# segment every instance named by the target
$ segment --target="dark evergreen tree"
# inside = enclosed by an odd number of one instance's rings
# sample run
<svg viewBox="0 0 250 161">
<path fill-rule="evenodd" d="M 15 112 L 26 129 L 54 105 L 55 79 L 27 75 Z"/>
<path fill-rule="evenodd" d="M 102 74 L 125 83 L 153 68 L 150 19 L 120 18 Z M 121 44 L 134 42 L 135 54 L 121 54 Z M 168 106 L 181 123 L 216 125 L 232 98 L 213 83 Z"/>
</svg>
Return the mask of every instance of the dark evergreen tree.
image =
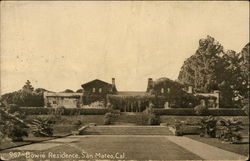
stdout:
<svg viewBox="0 0 250 161">
<path fill-rule="evenodd" d="M 195 54 L 193 55 L 185 61 L 182 67 L 178 77 L 179 81 L 184 84 L 193 85 L 195 92 L 211 92 L 214 90 L 221 90 L 221 105 L 225 107 L 230 107 L 234 106 L 238 107 L 242 107 L 242 101 L 244 98 L 248 98 L 249 94 L 248 92 L 249 88 L 249 43 L 244 47 L 240 53 L 236 53 L 235 51 L 231 50 L 224 51 L 223 46 L 216 41 L 212 37 L 208 36 L 206 37 L 208 38 L 199 40 L 199 46 Z"/>
</svg>

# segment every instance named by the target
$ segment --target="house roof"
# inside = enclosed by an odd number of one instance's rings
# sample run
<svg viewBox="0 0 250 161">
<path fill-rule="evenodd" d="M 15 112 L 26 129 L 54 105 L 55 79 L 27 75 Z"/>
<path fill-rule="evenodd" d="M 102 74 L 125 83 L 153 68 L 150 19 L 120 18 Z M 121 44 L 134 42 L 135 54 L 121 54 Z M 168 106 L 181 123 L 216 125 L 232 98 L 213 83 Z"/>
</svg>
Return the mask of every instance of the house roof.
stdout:
<svg viewBox="0 0 250 161">
<path fill-rule="evenodd" d="M 81 85 L 83 89 L 84 88 L 85 88 L 92 85 L 93 84 L 97 83 L 101 83 L 105 85 L 110 85 L 111 87 L 111 84 L 98 79 L 93 80 L 91 81 Z"/>
<path fill-rule="evenodd" d="M 115 94 L 117 95 L 132 96 L 143 96 L 148 94 L 144 91 L 119 91 Z"/>
<path fill-rule="evenodd" d="M 82 93 L 70 93 L 56 92 L 44 92 L 44 97 L 80 97 L 84 94 Z"/>
</svg>

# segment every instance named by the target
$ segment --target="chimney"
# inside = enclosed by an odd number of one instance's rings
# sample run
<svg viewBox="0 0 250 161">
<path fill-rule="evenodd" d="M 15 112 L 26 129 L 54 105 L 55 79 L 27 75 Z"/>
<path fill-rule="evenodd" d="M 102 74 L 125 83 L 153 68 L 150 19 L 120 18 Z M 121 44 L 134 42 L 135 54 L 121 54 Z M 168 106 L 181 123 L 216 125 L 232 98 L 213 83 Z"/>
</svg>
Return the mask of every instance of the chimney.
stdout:
<svg viewBox="0 0 250 161">
<path fill-rule="evenodd" d="M 112 86 L 115 87 L 115 78 L 112 78 Z"/>
<path fill-rule="evenodd" d="M 112 78 L 112 86 L 111 91 L 112 93 L 116 93 L 117 91 L 115 83 L 115 78 Z"/>
<path fill-rule="evenodd" d="M 148 81 L 147 92 L 151 92 L 150 91 L 153 87 L 153 79 L 152 78 L 148 78 Z"/>
</svg>

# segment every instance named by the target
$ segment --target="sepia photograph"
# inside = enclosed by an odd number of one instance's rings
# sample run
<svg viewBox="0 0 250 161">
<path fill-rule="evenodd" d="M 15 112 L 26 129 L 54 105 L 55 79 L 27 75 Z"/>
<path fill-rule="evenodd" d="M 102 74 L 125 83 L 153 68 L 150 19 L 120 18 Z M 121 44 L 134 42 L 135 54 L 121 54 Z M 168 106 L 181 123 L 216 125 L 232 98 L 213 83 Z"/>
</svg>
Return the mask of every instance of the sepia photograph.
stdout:
<svg viewBox="0 0 250 161">
<path fill-rule="evenodd" d="M 0 143 L 0 161 L 73 161 L 96 160 L 228 160 L 246 161 L 249 157 L 249 90 L 250 86 L 249 67 L 249 1 L 153 1 L 148 0 L 130 1 L 98 1 L 18 1 L 6 0 L 0 2 Z"/>
</svg>

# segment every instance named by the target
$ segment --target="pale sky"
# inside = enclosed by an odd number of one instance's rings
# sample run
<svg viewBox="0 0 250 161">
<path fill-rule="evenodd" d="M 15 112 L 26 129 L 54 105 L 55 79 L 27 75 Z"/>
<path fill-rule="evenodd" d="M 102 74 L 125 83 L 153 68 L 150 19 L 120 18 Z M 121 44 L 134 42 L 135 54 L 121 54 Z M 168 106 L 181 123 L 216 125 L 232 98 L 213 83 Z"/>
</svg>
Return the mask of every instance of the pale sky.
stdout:
<svg viewBox="0 0 250 161">
<path fill-rule="evenodd" d="M 94 79 L 99 79 L 110 82 L 112 77 L 116 77 L 116 85 L 118 90 L 145 91 L 147 86 L 147 79 L 150 77 L 154 79 L 165 77 L 176 80 L 184 60 L 193 54 L 197 48 L 199 39 L 204 38 L 208 35 L 212 36 L 222 44 L 225 49 L 231 49 L 239 52 L 249 41 L 249 2 L 189 2 L 139 1 L 135 2 L 129 1 L 106 1 L 85 2 L 75 1 L 45 1 L 41 2 L 31 1 L 15 2 L 14 1 L 1 2 L 1 93 L 11 92 L 22 88 L 26 80 L 30 80 L 35 88 L 41 87 L 53 91 L 62 91 L 68 88 L 74 90 L 81 89 L 80 85 Z"/>
</svg>

